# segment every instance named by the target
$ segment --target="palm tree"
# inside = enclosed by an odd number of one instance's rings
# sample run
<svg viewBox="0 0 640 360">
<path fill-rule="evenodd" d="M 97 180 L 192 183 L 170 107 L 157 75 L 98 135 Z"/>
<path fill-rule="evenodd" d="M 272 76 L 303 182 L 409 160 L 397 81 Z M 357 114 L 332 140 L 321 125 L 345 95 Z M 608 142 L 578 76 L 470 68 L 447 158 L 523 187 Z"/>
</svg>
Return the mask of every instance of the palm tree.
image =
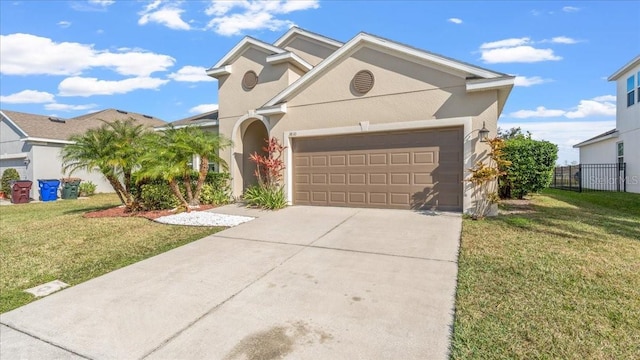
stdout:
<svg viewBox="0 0 640 360">
<path fill-rule="evenodd" d="M 135 125 L 133 119 L 123 121 L 119 120 L 112 123 L 105 122 L 100 128 L 89 129 L 83 134 L 74 135 L 69 138 L 72 143 L 64 146 L 61 153 L 63 170 L 70 175 L 76 171 L 83 169 L 89 172 L 97 170 L 103 174 L 127 209 L 131 211 L 138 209 L 138 202 L 132 194 L 131 179 L 133 171 L 139 165 L 138 160 L 142 151 L 139 142 L 145 130 L 142 125 Z"/>
<path fill-rule="evenodd" d="M 177 129 L 170 126 L 163 132 L 146 135 L 144 143 L 149 150 L 141 157 L 141 165 L 140 178 L 159 178 L 168 182 L 172 191 L 181 203 L 181 207 L 188 211 L 190 207 L 199 205 L 200 194 L 208 172 L 210 162 L 215 162 L 226 168 L 226 163 L 218 154 L 219 150 L 230 145 L 230 141 L 219 135 L 204 131 L 197 127 L 190 126 Z M 194 191 L 192 181 L 192 162 L 195 156 L 200 156 L 200 164 Z M 183 195 L 180 184 L 184 188 L 185 193 Z"/>
<path fill-rule="evenodd" d="M 200 128 L 191 126 L 182 128 L 178 136 L 179 140 L 178 143 L 182 150 L 192 158 L 194 155 L 199 157 L 200 161 L 195 189 L 189 202 L 193 206 L 199 205 L 199 200 L 202 188 L 206 179 L 210 163 L 218 163 L 224 170 L 228 169 L 228 165 L 219 155 L 219 150 L 223 149 L 231 145 L 231 141 L 221 135 L 205 131 Z M 190 183 L 190 181 L 187 188 L 187 193 L 189 193 Z"/>
</svg>

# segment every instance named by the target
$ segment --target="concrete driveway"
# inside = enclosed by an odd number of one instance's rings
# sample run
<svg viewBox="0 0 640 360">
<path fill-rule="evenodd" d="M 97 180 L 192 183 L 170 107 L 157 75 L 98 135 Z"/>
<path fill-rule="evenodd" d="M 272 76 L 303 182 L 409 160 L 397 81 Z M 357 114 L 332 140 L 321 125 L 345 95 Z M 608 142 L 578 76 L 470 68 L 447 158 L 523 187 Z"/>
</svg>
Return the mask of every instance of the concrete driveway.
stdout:
<svg viewBox="0 0 640 360">
<path fill-rule="evenodd" d="M 64 290 L 0 316 L 0 359 L 88 358 L 93 359 L 381 359 L 447 359 L 453 317 L 461 218 L 459 214 L 434 214 L 410 211 L 294 206 L 275 212 L 252 211 L 259 218 L 149 259 Z M 247 214 L 245 209 L 229 206 L 216 211 Z"/>
</svg>

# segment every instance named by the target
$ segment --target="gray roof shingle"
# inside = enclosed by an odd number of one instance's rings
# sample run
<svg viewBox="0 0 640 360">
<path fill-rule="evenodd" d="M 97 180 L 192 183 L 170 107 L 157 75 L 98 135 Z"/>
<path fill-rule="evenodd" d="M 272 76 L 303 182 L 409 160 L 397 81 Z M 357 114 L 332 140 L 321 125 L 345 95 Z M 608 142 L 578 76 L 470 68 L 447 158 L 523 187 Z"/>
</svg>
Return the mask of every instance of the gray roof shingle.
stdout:
<svg viewBox="0 0 640 360">
<path fill-rule="evenodd" d="M 146 127 L 153 127 L 166 125 L 166 121 L 150 116 L 136 113 L 113 109 L 108 109 L 100 111 L 60 121 L 51 120 L 58 118 L 46 116 L 19 112 L 6 110 L 1 110 L 4 114 L 30 137 L 47 139 L 66 140 L 72 135 L 84 133 L 88 129 L 100 127 L 104 121 L 109 122 L 113 122 L 117 120 L 126 120 L 130 118 L 134 119 L 136 123 L 141 124 Z"/>
</svg>

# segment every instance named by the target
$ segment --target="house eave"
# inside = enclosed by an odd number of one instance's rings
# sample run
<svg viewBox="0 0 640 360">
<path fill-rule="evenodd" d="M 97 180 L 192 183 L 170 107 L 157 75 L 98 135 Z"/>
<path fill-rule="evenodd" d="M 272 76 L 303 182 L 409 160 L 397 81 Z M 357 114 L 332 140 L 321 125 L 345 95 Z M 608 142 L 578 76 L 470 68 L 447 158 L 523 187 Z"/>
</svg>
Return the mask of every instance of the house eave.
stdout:
<svg viewBox="0 0 640 360">
<path fill-rule="evenodd" d="M 0 160 L 5 160 L 20 159 L 24 159 L 28 157 L 28 153 L 14 153 L 12 154 L 1 154 L 0 156 Z"/>
<path fill-rule="evenodd" d="M 221 67 L 211 68 L 207 70 L 206 69 L 206 74 L 211 77 L 216 78 L 222 77 L 223 76 L 230 75 L 232 72 L 232 66 L 230 65 L 226 65 Z"/>
<path fill-rule="evenodd" d="M 607 140 L 617 138 L 619 137 L 619 133 L 620 132 L 616 131 L 612 133 L 604 136 L 603 136 L 590 139 L 577 144 L 573 145 L 573 148 L 578 148 L 589 145 L 601 142 Z"/>
<path fill-rule="evenodd" d="M 469 92 L 492 90 L 509 87 L 509 88 L 513 87 L 515 77 L 511 76 L 494 79 L 474 79 L 466 81 L 466 91 Z"/>
<path fill-rule="evenodd" d="M 4 119 L 6 119 L 9 123 L 12 126 L 19 131 L 21 136 L 28 136 L 28 134 L 12 120 L 11 119 L 8 115 L 1 111 L 0 112 L 0 113 Z"/>
<path fill-rule="evenodd" d="M 274 65 L 274 64 L 278 64 L 287 62 L 293 65 L 306 72 L 312 70 L 313 66 L 301 58 L 297 55 L 291 52 L 286 52 L 284 53 L 271 55 L 266 58 L 267 63 Z"/>
<path fill-rule="evenodd" d="M 617 80 L 625 73 L 631 68 L 640 65 L 640 54 L 633 59 L 618 70 L 607 79 L 608 81 L 612 81 Z"/>
<path fill-rule="evenodd" d="M 24 142 L 37 143 L 44 143 L 63 144 L 73 144 L 76 142 L 66 140 L 54 139 L 47 138 L 31 137 L 27 137 L 25 138 L 19 139 Z"/>
<path fill-rule="evenodd" d="M 287 111 L 287 106 L 286 102 L 275 106 L 263 107 L 255 111 L 255 114 L 265 116 L 276 115 L 285 114 Z"/>
</svg>

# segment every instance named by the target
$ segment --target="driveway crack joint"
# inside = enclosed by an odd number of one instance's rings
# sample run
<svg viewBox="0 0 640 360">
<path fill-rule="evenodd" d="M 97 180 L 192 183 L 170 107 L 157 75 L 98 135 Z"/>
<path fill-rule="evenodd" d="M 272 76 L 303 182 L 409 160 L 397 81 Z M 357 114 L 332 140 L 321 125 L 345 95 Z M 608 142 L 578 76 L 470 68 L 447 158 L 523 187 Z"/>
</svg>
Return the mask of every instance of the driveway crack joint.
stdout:
<svg viewBox="0 0 640 360">
<path fill-rule="evenodd" d="M 77 352 L 54 343 L 27 332 L 5 323 L 0 322 L 0 325 L 4 326 L 32 338 L 62 350 L 66 352 L 88 360 L 94 360 L 86 355 L 81 354 Z"/>
</svg>

